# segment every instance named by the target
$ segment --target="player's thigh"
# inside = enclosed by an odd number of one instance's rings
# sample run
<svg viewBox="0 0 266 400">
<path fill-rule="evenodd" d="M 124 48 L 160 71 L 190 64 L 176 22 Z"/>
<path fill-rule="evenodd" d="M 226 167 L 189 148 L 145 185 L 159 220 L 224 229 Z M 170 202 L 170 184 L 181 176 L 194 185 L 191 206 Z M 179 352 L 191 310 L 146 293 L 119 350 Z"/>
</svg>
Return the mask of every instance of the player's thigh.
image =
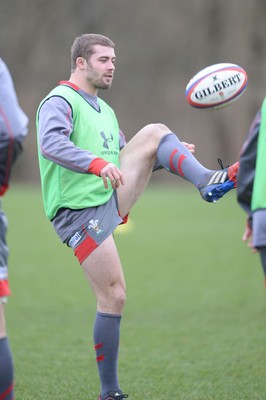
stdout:
<svg viewBox="0 0 266 400">
<path fill-rule="evenodd" d="M 98 311 L 120 313 L 123 307 L 125 300 L 125 296 L 126 286 L 121 263 L 115 243 L 112 234 L 107 239 L 98 246 L 81 264 L 87 278 L 96 296 L 98 307 Z"/>
<path fill-rule="evenodd" d="M 5 321 L 4 308 L 4 304 L 0 302 L 0 340 L 1 338 L 6 336 L 6 328 Z"/>
<path fill-rule="evenodd" d="M 160 140 L 167 133 L 169 133 L 169 129 L 165 125 L 159 124 L 151 124 L 146 126 L 134 136 L 122 150 L 120 154 L 120 168 L 123 174 L 124 180 L 124 185 L 122 185 L 117 189 L 119 209 L 122 217 L 123 217 L 127 214 L 138 199 L 147 185 L 150 179 L 154 163 L 156 159 L 157 151 Z"/>
</svg>

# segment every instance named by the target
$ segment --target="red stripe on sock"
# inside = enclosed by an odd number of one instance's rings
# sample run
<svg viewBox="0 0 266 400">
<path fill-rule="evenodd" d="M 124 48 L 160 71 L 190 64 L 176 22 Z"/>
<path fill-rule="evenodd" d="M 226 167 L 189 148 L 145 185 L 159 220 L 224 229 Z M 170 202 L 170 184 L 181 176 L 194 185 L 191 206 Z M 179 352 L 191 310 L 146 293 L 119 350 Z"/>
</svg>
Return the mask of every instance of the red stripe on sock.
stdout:
<svg viewBox="0 0 266 400">
<path fill-rule="evenodd" d="M 177 171 L 173 163 L 173 159 L 175 155 L 178 151 L 177 149 L 174 149 L 171 154 L 170 157 L 170 166 L 172 170 L 177 172 Z"/>
<path fill-rule="evenodd" d="M 101 342 L 97 344 L 95 344 L 94 349 L 96 350 L 103 347 L 103 343 Z"/>
<path fill-rule="evenodd" d="M 184 154 L 180 154 L 182 155 L 179 157 L 178 164 L 178 172 L 180 176 L 184 176 L 184 174 L 182 170 L 182 166 L 181 168 L 183 162 L 186 157 Z"/>
<path fill-rule="evenodd" d="M 10 394 L 12 391 L 13 389 L 13 385 L 14 387 L 13 382 L 5 391 L 0 394 L 0 400 L 5 400 L 6 396 Z"/>
<path fill-rule="evenodd" d="M 178 151 L 177 149 L 174 149 L 171 154 L 170 157 L 170 166 L 172 170 L 172 171 L 177 172 L 180 176 L 184 176 L 184 174 L 182 170 L 182 164 L 184 160 L 187 157 L 183 154 L 181 154 L 178 160 L 177 166 L 177 170 L 175 166 L 174 167 L 173 159 L 175 155 Z"/>
<path fill-rule="evenodd" d="M 97 357 L 96 358 L 96 362 L 99 362 L 104 360 L 104 354 L 102 354 Z"/>
</svg>

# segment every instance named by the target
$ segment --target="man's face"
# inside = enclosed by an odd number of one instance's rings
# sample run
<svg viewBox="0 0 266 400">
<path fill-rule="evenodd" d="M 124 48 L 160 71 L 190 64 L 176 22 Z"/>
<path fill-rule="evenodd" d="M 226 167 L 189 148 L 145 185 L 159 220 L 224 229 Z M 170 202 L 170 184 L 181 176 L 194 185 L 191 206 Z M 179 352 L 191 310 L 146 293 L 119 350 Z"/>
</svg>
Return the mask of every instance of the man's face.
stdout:
<svg viewBox="0 0 266 400">
<path fill-rule="evenodd" d="M 115 61 L 116 57 L 113 48 L 99 45 L 94 45 L 94 52 L 88 61 L 86 61 L 86 67 L 84 71 L 85 73 L 85 77 L 90 86 L 96 89 L 107 89 L 111 86 L 114 74 L 115 66 Z"/>
</svg>

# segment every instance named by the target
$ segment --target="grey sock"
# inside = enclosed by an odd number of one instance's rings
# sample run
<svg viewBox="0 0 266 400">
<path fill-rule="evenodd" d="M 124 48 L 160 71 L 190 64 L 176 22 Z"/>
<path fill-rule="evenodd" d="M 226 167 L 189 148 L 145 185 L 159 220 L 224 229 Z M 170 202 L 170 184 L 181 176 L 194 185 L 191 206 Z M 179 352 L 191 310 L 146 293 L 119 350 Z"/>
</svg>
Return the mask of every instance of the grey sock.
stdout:
<svg viewBox="0 0 266 400">
<path fill-rule="evenodd" d="M 8 338 L 6 337 L 0 339 L 0 398 L 6 400 L 12 400 L 13 398 L 13 363 L 11 351 L 9 345 Z"/>
<path fill-rule="evenodd" d="M 183 144 L 177 137 L 174 133 L 169 133 L 162 137 L 158 147 L 157 154 L 157 159 L 166 170 L 183 178 L 194 184 L 197 187 L 204 185 L 210 178 L 214 171 L 208 169 L 203 166 Z"/>
<path fill-rule="evenodd" d="M 106 397 L 109 391 L 116 392 L 121 392 L 121 390 L 118 381 L 118 355 L 120 331 L 120 325 L 121 317 L 122 316 L 97 312 L 94 327 L 94 346 L 96 353 L 96 358 L 101 385 L 101 396 L 103 400 Z"/>
</svg>

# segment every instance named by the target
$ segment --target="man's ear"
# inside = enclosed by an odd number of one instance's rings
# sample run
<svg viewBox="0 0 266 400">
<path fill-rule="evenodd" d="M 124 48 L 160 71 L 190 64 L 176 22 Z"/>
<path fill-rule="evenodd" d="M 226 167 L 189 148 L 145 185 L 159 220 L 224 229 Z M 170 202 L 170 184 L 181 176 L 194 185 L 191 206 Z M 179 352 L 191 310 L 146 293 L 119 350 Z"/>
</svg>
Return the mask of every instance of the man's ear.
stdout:
<svg viewBox="0 0 266 400">
<path fill-rule="evenodd" d="M 77 57 L 76 62 L 76 66 L 79 68 L 83 70 L 85 68 L 86 64 L 86 60 L 82 57 Z"/>
</svg>

